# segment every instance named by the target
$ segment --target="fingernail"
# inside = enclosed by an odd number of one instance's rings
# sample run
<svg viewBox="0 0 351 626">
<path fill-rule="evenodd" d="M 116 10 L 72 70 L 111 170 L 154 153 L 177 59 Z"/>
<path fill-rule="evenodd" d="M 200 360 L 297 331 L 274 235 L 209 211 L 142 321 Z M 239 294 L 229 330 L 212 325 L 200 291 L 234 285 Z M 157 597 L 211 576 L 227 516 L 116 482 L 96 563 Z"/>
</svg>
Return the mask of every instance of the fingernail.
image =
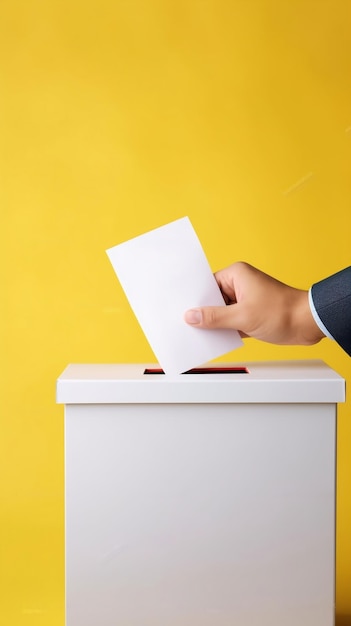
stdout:
<svg viewBox="0 0 351 626">
<path fill-rule="evenodd" d="M 185 321 L 190 324 L 197 324 L 201 323 L 202 319 L 202 314 L 200 310 L 194 309 L 190 310 L 185 313 Z"/>
</svg>

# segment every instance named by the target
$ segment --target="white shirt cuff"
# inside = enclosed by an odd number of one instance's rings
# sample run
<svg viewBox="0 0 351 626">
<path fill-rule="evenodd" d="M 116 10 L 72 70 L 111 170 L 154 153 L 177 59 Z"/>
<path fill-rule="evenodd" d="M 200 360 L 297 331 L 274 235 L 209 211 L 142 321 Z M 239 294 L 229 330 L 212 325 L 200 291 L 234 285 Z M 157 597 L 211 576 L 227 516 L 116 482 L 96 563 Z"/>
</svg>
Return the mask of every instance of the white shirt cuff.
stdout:
<svg viewBox="0 0 351 626">
<path fill-rule="evenodd" d="M 312 295 L 312 288 L 310 288 L 309 291 L 309 304 L 312 315 L 317 325 L 326 337 L 330 338 L 331 340 L 335 341 L 334 337 L 333 337 L 324 325 L 320 318 L 319 317 L 314 305 Z"/>
</svg>

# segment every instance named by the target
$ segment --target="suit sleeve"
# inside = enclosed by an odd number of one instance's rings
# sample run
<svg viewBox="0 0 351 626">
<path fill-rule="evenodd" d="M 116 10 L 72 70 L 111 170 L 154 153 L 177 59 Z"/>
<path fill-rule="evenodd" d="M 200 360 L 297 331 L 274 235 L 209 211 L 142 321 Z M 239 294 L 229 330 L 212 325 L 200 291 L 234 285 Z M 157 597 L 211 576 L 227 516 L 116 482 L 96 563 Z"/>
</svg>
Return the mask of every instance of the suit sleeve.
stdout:
<svg viewBox="0 0 351 626">
<path fill-rule="evenodd" d="M 313 285 L 311 289 L 311 295 L 316 312 L 323 324 L 330 334 L 351 357 L 351 266 Z"/>
</svg>

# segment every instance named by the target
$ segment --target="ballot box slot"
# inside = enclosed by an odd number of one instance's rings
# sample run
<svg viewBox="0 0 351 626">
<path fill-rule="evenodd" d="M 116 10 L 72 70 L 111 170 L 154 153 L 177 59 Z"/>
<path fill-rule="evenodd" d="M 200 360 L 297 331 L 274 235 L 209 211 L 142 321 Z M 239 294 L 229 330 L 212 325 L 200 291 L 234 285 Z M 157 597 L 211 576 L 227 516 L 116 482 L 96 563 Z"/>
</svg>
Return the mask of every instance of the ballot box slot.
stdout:
<svg viewBox="0 0 351 626">
<path fill-rule="evenodd" d="M 218 375 L 223 374 L 248 374 L 249 372 L 246 367 L 227 367 L 213 367 L 197 368 L 193 368 L 183 373 L 182 375 L 194 375 L 199 374 L 203 375 L 210 374 L 214 374 Z M 162 368 L 145 368 L 144 375 L 161 375 L 165 374 Z"/>
</svg>

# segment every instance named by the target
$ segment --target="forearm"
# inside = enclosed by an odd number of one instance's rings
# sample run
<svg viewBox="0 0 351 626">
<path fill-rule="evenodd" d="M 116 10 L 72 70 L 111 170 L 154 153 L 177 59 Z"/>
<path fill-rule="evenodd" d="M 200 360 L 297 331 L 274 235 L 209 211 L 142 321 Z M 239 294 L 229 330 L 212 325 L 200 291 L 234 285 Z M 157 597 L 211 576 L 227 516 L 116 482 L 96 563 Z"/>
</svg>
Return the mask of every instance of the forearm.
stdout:
<svg viewBox="0 0 351 626">
<path fill-rule="evenodd" d="M 348 267 L 313 285 L 310 291 L 310 296 L 311 308 L 315 319 L 321 329 L 325 328 L 325 334 L 330 337 L 336 340 L 339 345 L 351 356 L 351 267 Z"/>
</svg>

